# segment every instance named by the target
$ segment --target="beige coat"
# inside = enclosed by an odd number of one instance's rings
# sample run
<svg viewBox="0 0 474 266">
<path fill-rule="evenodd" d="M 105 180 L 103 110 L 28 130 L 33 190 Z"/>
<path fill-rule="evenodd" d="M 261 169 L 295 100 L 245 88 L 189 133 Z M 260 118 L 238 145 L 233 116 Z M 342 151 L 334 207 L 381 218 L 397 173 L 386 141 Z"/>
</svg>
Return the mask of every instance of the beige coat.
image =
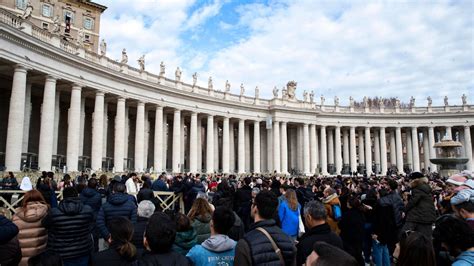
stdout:
<svg viewBox="0 0 474 266">
<path fill-rule="evenodd" d="M 41 222 L 48 212 L 48 206 L 38 202 L 29 202 L 26 208 L 26 213 L 22 208 L 18 208 L 13 218 L 13 222 L 17 225 L 19 232 L 18 237 L 22 254 L 22 259 L 19 265 L 28 265 L 28 259 L 46 250 L 47 238 L 47 230 L 42 226 Z"/>
</svg>

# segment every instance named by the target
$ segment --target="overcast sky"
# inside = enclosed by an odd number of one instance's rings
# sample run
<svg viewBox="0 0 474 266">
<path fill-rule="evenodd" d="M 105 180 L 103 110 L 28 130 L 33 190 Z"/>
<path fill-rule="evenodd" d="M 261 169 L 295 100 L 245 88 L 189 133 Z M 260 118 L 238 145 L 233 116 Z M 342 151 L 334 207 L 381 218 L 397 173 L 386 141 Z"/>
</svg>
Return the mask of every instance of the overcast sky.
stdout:
<svg viewBox="0 0 474 266">
<path fill-rule="evenodd" d="M 198 72 L 198 85 L 207 86 L 207 78 L 212 75 L 215 89 L 224 90 L 225 81 L 229 80 L 233 93 L 239 93 L 241 83 L 245 85 L 247 95 L 253 96 L 255 87 L 259 86 L 261 98 L 270 98 L 274 85 L 281 89 L 290 79 L 298 82 L 297 94 L 301 95 L 304 90 L 314 90 L 318 104 L 321 95 L 325 95 L 327 104 L 332 104 L 335 95 L 340 97 L 341 104 L 347 104 L 349 95 L 360 101 L 365 96 L 397 97 L 408 103 L 410 96 L 415 96 L 417 106 L 426 106 L 426 97 L 431 95 L 434 105 L 442 105 L 444 95 L 448 95 L 450 104 L 461 104 L 461 94 L 466 94 L 470 103 L 474 105 L 474 1 L 468 0 L 438 1 L 322 1 L 310 0 L 240 1 L 218 0 L 199 1 L 189 0 L 95 0 L 108 7 L 101 17 L 101 36 L 108 44 L 108 56 L 119 60 L 122 48 L 127 48 L 130 65 L 135 66 L 140 55 L 145 54 L 146 70 L 158 74 L 161 60 L 166 64 L 166 77 L 174 78 L 174 71 L 178 65 L 183 71 L 182 79 L 191 84 L 193 72 Z"/>
</svg>

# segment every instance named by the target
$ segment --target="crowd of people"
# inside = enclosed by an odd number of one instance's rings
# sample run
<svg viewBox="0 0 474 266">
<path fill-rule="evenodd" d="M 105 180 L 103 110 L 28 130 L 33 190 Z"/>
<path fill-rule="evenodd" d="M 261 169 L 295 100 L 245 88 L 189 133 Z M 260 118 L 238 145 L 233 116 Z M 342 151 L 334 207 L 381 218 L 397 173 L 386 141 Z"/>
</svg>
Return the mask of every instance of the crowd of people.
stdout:
<svg viewBox="0 0 474 266">
<path fill-rule="evenodd" d="M 162 173 L 155 179 L 149 174 L 117 175 L 110 179 L 105 174 L 101 176 L 82 174 L 73 178 L 67 174 L 60 180 L 55 180 L 53 173 L 44 172 L 34 186 L 26 176 L 19 185 L 12 172 L 3 178 L 0 187 L 10 190 L 28 190 L 12 217 L 0 216 L 0 265 L 199 265 L 375 265 L 379 266 L 402 265 L 439 266 L 450 265 L 461 266 L 474 264 L 474 178 L 472 172 L 465 171 L 447 178 L 415 172 L 408 175 L 331 177 L 294 177 L 274 175 L 267 176 L 252 174 L 242 176 L 222 175 L 180 174 L 173 176 Z M 155 196 L 155 191 L 169 191 L 181 194 L 184 202 L 184 211 L 178 203 L 164 210 L 162 195 Z M 62 198 L 58 203 L 56 191 L 62 191 Z M 8 200 L 11 194 L 3 196 Z"/>
</svg>

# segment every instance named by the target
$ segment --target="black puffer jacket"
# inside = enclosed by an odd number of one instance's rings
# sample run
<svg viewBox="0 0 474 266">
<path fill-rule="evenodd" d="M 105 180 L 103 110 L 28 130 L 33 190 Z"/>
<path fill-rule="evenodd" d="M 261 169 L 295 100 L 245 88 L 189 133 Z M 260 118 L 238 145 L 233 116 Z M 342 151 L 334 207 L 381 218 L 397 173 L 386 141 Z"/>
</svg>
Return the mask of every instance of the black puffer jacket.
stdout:
<svg viewBox="0 0 474 266">
<path fill-rule="evenodd" d="M 98 212 L 99 211 L 102 204 L 102 196 L 100 192 L 94 189 L 87 187 L 82 190 L 82 191 L 80 195 L 80 198 L 83 203 L 84 204 L 90 206 L 95 214 L 96 216 Z"/>
<path fill-rule="evenodd" d="M 114 217 L 124 217 L 129 219 L 134 225 L 137 220 L 137 208 L 135 204 L 129 196 L 129 195 L 122 193 L 116 193 L 110 195 L 106 203 L 102 205 L 97 217 L 97 225 L 99 229 L 101 235 L 104 239 L 108 238 L 109 234 L 107 227 L 107 221 Z"/>
<path fill-rule="evenodd" d="M 18 265 L 22 257 L 22 255 L 17 236 L 19 231 L 18 227 L 4 216 L 0 214 L 0 251 L 1 249 L 0 256 L 0 265 L 10 266 Z"/>
<path fill-rule="evenodd" d="M 276 265 L 281 266 L 279 258 L 272 246 L 270 241 L 263 233 L 255 228 L 261 227 L 269 233 L 281 251 L 286 265 L 292 265 L 296 264 L 296 248 L 292 239 L 287 235 L 278 227 L 273 219 L 265 220 L 252 224 L 248 233 L 237 243 L 235 256 L 234 265 Z"/>
<path fill-rule="evenodd" d="M 436 213 L 431 193 L 431 189 L 428 183 L 427 178 L 419 178 L 412 181 L 411 186 L 412 188 L 411 193 L 411 197 L 406 207 L 406 221 L 409 222 L 428 224 L 434 223 L 436 219 Z"/>
<path fill-rule="evenodd" d="M 88 255 L 91 253 L 94 246 L 93 240 L 91 234 L 94 223 L 94 217 L 92 209 L 88 206 L 83 204 L 79 198 L 67 198 L 60 202 L 58 208 L 52 208 L 42 222 L 45 227 L 48 231 L 48 240 L 47 249 L 60 255 L 63 259 L 68 259 L 80 257 Z"/>
</svg>

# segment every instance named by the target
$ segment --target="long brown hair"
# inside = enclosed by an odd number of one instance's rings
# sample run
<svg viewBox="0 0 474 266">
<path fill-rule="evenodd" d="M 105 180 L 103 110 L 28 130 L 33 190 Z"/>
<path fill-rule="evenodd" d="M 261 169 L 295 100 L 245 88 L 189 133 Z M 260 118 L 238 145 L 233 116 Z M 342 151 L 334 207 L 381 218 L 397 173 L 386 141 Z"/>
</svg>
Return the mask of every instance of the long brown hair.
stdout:
<svg viewBox="0 0 474 266">
<path fill-rule="evenodd" d="M 208 215 L 206 214 L 212 215 L 212 210 L 209 204 L 206 199 L 201 198 L 197 198 L 194 202 L 191 209 L 188 214 L 188 216 L 190 220 L 194 220 L 194 218 L 199 216 L 203 216 Z"/>
<path fill-rule="evenodd" d="M 293 189 L 288 189 L 285 194 L 285 198 L 287 199 L 288 205 L 292 210 L 297 210 L 298 208 L 298 203 L 296 193 Z"/>
<path fill-rule="evenodd" d="M 25 193 L 22 203 L 22 208 L 25 213 L 26 213 L 28 203 L 33 202 L 39 202 L 41 203 L 49 206 L 45 200 L 43 196 L 38 190 L 34 189 Z"/>
</svg>

